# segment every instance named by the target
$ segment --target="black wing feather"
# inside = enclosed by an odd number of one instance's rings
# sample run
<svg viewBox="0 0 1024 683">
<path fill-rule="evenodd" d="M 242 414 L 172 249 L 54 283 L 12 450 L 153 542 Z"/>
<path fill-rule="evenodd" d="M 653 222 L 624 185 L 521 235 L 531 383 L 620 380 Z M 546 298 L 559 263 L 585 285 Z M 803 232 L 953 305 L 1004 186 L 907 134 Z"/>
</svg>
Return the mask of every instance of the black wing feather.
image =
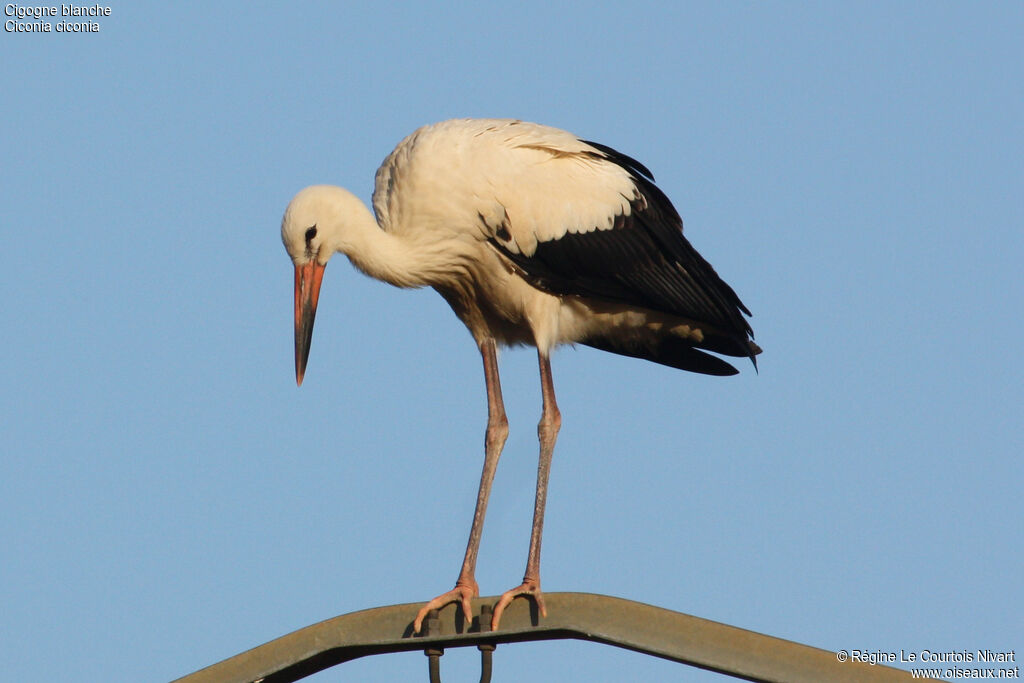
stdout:
<svg viewBox="0 0 1024 683">
<path fill-rule="evenodd" d="M 630 344 L 608 337 L 585 339 L 582 344 L 598 349 L 630 357 L 644 359 L 671 367 L 697 373 L 718 376 L 728 376 L 738 374 L 737 370 L 729 363 L 717 357 L 694 348 L 691 344 L 677 337 L 664 337 L 655 345 Z"/>
<path fill-rule="evenodd" d="M 651 172 L 637 161 L 606 146 L 591 142 L 585 142 L 601 152 L 595 155 L 618 165 L 629 172 L 636 188 L 629 215 L 616 216 L 613 228 L 582 233 L 567 233 L 560 238 L 538 243 L 535 253 L 530 256 L 512 252 L 495 240 L 490 242 L 521 268 L 527 280 L 539 288 L 555 294 L 596 297 L 646 308 L 685 318 L 709 327 L 705 332 L 705 340 L 697 346 L 728 355 L 753 357 L 760 349 L 750 341 L 752 331 L 743 314 L 751 315 L 732 288 L 719 277 L 711 265 L 697 252 L 683 235 L 681 218 L 665 194 L 655 186 Z M 730 365 L 699 352 L 681 343 L 672 349 L 623 349 L 608 340 L 582 340 L 586 344 L 621 354 L 645 357 L 656 362 L 710 374 L 725 374 L 723 368 L 706 360 L 716 361 L 731 370 Z M 665 361 L 674 354 L 679 357 L 679 364 Z"/>
</svg>

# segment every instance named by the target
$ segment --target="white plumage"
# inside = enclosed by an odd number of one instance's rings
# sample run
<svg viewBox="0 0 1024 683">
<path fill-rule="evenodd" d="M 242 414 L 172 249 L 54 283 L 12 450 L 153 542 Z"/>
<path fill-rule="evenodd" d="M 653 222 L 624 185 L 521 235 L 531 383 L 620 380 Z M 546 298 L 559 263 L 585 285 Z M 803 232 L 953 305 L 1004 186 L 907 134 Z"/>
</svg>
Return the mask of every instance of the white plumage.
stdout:
<svg viewBox="0 0 1024 683">
<path fill-rule="evenodd" d="M 735 374 L 733 366 L 699 349 L 753 359 L 758 352 L 740 299 L 683 237 L 681 219 L 644 166 L 623 154 L 554 128 L 512 120 L 449 120 L 417 130 L 399 144 L 377 171 L 373 203 L 376 219 L 361 201 L 344 189 L 320 185 L 301 190 L 288 206 L 282 224 L 282 239 L 296 269 L 296 378 L 301 383 L 306 366 L 321 278 L 328 260 L 336 252 L 344 253 L 363 273 L 400 287 L 433 286 L 447 301 L 475 338 L 483 356 L 489 409 L 485 465 L 469 545 L 456 588 L 430 602 L 416 619 L 416 631 L 428 610 L 458 600 L 469 615 L 469 598 L 479 593 L 473 575 L 490 485 L 507 431 L 496 365 L 495 345 L 530 344 L 538 348 L 544 405 L 540 427 L 541 461 L 530 552 L 523 584 L 502 596 L 494 611 L 493 625 L 496 629 L 503 609 L 518 595 L 532 595 L 544 611 L 539 579 L 539 555 L 548 468 L 560 420 L 550 376 L 549 354 L 557 344 L 577 343 L 705 374 Z"/>
</svg>

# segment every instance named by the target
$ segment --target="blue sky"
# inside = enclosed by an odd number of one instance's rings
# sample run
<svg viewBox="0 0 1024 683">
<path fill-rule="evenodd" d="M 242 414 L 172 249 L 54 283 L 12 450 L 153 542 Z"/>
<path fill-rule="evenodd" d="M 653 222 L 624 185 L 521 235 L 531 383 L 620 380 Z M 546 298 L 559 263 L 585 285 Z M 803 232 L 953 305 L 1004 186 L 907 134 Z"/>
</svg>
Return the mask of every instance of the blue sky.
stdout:
<svg viewBox="0 0 1024 683">
<path fill-rule="evenodd" d="M 317 181 L 343 185 L 369 201 L 375 168 L 398 141 L 421 124 L 458 116 L 509 116 L 555 125 L 621 150 L 646 164 L 685 218 L 687 236 L 752 309 L 761 369 L 725 379 L 696 376 L 583 348 L 556 353 L 553 369 L 563 420 L 551 477 L 543 562 L 543 588 L 617 595 L 829 649 L 1024 650 L 1023 381 L 1020 363 L 1024 201 L 1024 10 L 1019 3 L 899 3 L 875 7 L 833 3 L 520 3 L 431 6 L 325 3 L 116 3 L 95 34 L 0 34 L 2 122 L 2 452 L 0 459 L 0 655 L 7 680 L 167 681 L 321 619 L 365 608 L 427 599 L 452 586 L 460 564 L 479 475 L 486 410 L 479 357 L 468 334 L 435 292 L 402 291 L 368 280 L 338 258 L 327 271 L 306 382 L 295 388 L 292 355 L 292 269 L 278 238 L 281 213 L 295 191 Z M 477 573 L 484 595 L 500 594 L 523 576 L 532 506 L 540 396 L 534 353 L 516 349 L 500 356 L 511 431 L 496 481 Z M 559 642 L 498 648 L 494 680 L 723 680 L 718 676 L 604 646 Z M 310 681 L 425 679 L 426 659 L 414 653 L 352 661 Z M 446 680 L 474 679 L 477 654 L 450 650 L 441 663 Z"/>
</svg>

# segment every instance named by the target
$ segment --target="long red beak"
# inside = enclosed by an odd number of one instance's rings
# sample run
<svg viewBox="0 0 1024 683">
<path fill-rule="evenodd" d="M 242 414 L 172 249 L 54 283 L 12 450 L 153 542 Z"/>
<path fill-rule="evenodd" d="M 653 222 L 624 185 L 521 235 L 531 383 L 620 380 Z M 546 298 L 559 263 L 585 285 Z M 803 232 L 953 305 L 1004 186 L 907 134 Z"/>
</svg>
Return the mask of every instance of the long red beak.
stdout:
<svg viewBox="0 0 1024 683">
<path fill-rule="evenodd" d="M 305 371 L 311 344 L 312 335 L 320 288 L 325 267 L 314 260 L 303 265 L 295 265 L 295 364 L 297 384 L 301 386 Z"/>
</svg>

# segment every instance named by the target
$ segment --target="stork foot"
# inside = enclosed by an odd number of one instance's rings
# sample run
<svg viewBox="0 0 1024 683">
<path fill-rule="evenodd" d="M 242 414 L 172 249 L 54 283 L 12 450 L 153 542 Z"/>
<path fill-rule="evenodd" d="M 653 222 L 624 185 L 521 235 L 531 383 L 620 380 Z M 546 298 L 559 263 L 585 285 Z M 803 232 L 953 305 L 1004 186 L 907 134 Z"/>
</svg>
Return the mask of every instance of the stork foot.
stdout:
<svg viewBox="0 0 1024 683">
<path fill-rule="evenodd" d="M 478 583 L 472 578 L 460 578 L 452 590 L 436 597 L 427 603 L 424 607 L 420 609 L 414 621 L 413 627 L 415 633 L 420 633 L 423 621 L 431 610 L 438 609 L 450 603 L 457 602 L 461 604 L 467 622 L 472 620 L 471 599 L 479 595 Z"/>
<path fill-rule="evenodd" d="M 525 596 L 534 600 L 540 613 L 543 618 L 547 616 L 539 579 L 531 579 L 527 578 L 521 585 L 506 592 L 502 595 L 494 607 L 490 630 L 494 631 L 498 629 L 501 616 L 505 609 L 516 597 Z"/>
</svg>

